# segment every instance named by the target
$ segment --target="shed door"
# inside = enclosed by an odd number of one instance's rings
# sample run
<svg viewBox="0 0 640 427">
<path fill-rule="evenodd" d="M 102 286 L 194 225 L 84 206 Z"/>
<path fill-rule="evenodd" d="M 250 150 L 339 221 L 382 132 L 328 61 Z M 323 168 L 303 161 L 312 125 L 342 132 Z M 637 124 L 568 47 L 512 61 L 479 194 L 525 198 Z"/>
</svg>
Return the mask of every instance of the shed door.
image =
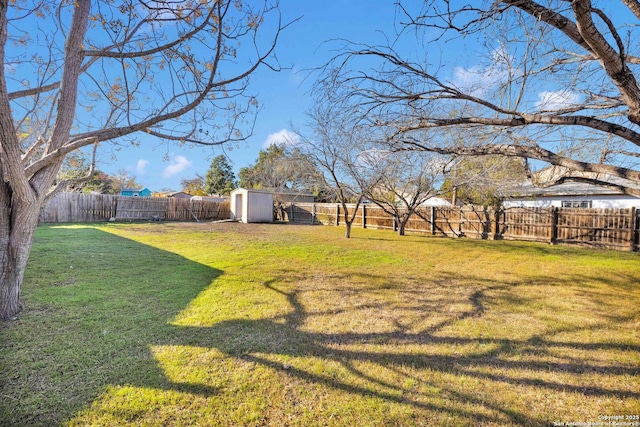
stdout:
<svg viewBox="0 0 640 427">
<path fill-rule="evenodd" d="M 241 194 L 236 194 L 235 207 L 235 213 L 236 219 L 243 219 L 243 202 L 242 204 L 243 199 L 243 195 L 240 193 Z"/>
</svg>

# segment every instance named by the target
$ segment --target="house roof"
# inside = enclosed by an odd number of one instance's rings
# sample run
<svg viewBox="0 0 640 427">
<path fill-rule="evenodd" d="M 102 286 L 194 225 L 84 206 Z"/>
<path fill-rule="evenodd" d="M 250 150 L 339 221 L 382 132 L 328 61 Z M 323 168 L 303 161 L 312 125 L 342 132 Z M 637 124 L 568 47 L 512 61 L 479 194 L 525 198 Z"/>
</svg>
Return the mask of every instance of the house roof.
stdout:
<svg viewBox="0 0 640 427">
<path fill-rule="evenodd" d="M 173 197 L 180 194 L 183 194 L 191 197 L 192 196 L 183 191 L 171 191 L 167 192 L 155 192 L 156 196 L 165 197 Z"/>
<path fill-rule="evenodd" d="M 288 189 L 268 189 L 267 191 L 272 193 L 276 195 L 282 195 L 301 196 L 305 196 L 314 197 L 314 194 L 308 192 L 296 190 Z"/>
<path fill-rule="evenodd" d="M 529 182 L 512 188 L 509 194 L 503 194 L 504 197 L 509 198 L 532 197 L 547 197 L 601 195 L 624 195 L 623 191 L 615 187 L 607 187 L 581 182 L 566 182 L 546 187 L 539 187 Z"/>
<path fill-rule="evenodd" d="M 544 197 L 585 196 L 616 196 L 627 195 L 621 188 L 626 188 L 640 190 L 640 184 L 623 178 L 615 177 L 608 175 L 601 175 L 585 172 L 574 173 L 564 168 L 554 167 L 544 169 L 533 175 L 534 179 L 513 187 L 501 194 L 504 198 Z M 583 180 L 594 179 L 611 185 L 597 185 Z M 553 182 L 559 182 L 554 185 Z"/>
<path fill-rule="evenodd" d="M 233 193 L 242 191 L 259 193 L 272 194 L 274 193 L 271 191 L 266 190 L 262 189 L 258 189 L 248 188 L 239 187 L 235 189 L 230 193 Z"/>
<path fill-rule="evenodd" d="M 314 197 L 314 194 L 306 192 L 299 191 L 287 189 L 262 189 L 244 188 L 240 187 L 233 190 L 234 192 L 239 190 L 253 192 L 266 193 L 276 195 L 305 196 Z"/>
</svg>

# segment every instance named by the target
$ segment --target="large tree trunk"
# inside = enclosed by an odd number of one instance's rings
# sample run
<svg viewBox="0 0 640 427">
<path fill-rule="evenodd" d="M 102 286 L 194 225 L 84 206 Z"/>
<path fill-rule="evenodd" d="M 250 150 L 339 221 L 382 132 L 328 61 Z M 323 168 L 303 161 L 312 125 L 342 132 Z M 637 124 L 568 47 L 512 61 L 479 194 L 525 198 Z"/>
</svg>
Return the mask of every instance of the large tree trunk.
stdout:
<svg viewBox="0 0 640 427">
<path fill-rule="evenodd" d="M 20 297 L 22 282 L 39 216 L 39 204 L 33 204 L 11 200 L 3 200 L 0 215 L 0 320 L 11 319 L 23 309 Z"/>
</svg>

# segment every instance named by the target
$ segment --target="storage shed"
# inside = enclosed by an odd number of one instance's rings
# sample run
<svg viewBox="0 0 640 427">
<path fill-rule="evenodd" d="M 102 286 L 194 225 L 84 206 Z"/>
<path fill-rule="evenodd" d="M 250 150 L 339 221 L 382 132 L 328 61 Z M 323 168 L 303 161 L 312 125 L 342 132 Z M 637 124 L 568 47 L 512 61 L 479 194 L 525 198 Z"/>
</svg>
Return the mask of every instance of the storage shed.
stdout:
<svg viewBox="0 0 640 427">
<path fill-rule="evenodd" d="M 273 222 L 274 200 L 273 193 L 260 190 L 239 188 L 231 192 L 231 219 L 237 219 L 244 223 L 267 222 Z"/>
</svg>

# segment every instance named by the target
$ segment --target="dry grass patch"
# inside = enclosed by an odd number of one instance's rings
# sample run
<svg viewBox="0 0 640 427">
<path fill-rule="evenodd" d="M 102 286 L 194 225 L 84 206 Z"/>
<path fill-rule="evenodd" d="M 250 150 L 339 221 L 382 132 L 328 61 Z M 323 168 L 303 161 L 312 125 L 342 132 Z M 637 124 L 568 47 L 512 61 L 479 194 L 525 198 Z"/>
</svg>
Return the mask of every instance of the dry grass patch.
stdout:
<svg viewBox="0 0 640 427">
<path fill-rule="evenodd" d="M 640 261 L 637 254 L 596 251 L 509 242 L 486 242 L 415 237 L 400 238 L 385 231 L 354 230 L 354 239 L 344 240 L 340 228 L 228 224 L 134 224 L 96 227 L 40 228 L 26 282 L 27 311 L 17 324 L 3 325 L 0 367 L 11 374 L 3 378 L 0 417 L 11 424 L 126 425 L 502 425 L 545 426 L 557 422 L 595 422 L 603 415 L 640 413 L 640 287 Z M 84 254 L 68 286 L 49 286 L 70 281 L 71 273 L 61 270 L 72 254 Z M 55 281 L 46 278 L 49 271 L 56 271 Z M 90 258 L 100 247 L 101 258 Z M 40 381 L 29 374 L 36 370 Z"/>
</svg>

